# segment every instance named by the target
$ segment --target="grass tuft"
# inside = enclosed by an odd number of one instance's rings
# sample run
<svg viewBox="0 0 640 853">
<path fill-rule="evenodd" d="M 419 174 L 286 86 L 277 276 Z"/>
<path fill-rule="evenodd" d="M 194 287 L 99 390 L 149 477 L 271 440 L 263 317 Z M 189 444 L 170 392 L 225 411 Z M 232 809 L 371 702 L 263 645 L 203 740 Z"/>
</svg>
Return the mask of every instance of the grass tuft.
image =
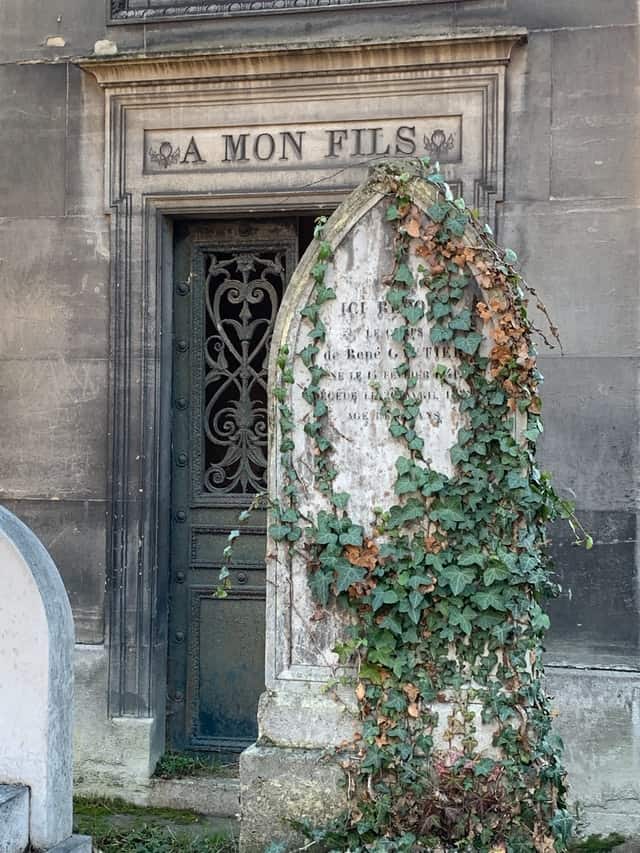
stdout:
<svg viewBox="0 0 640 853">
<path fill-rule="evenodd" d="M 573 842 L 569 848 L 570 853 L 607 853 L 612 850 L 617 846 L 624 844 L 627 839 L 618 833 L 612 833 L 606 836 L 596 835 L 591 835 L 586 838 Z"/>
<path fill-rule="evenodd" d="M 118 828 L 112 827 L 106 831 L 93 836 L 94 846 L 104 853 L 230 853 L 235 850 L 234 844 L 225 837 L 217 835 L 191 837 L 172 828 L 144 824 L 133 828 Z"/>
<path fill-rule="evenodd" d="M 225 835 L 208 827 L 205 818 L 195 812 L 166 808 L 149 808 L 132 805 L 120 799 L 90 798 L 76 797 L 74 801 L 74 832 L 93 836 L 94 849 L 104 853 L 231 853 L 237 849 L 235 843 Z"/>
<path fill-rule="evenodd" d="M 189 777 L 214 775 L 231 776 L 237 774 L 237 764 L 225 763 L 214 757 L 175 752 L 166 752 L 157 763 L 153 776 L 157 778 L 170 779 Z"/>
</svg>

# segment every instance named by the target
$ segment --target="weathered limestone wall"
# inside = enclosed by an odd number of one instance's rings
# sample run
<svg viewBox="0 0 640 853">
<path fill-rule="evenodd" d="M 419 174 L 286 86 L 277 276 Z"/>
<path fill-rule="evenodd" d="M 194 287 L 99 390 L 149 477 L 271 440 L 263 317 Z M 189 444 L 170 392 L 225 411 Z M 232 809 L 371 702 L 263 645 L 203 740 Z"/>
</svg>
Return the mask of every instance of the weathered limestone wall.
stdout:
<svg viewBox="0 0 640 853">
<path fill-rule="evenodd" d="M 591 552 L 575 551 L 559 530 L 556 545 L 565 595 L 554 605 L 549 660 L 569 668 L 553 672 L 577 795 L 586 803 L 602 803 L 627 826 L 640 829 L 640 773 L 615 775 L 615 755 L 636 755 L 639 743 L 637 673 L 640 668 L 636 540 L 638 315 L 638 9 L 635 0 L 469 0 L 386 7 L 378 12 L 349 8 L 289 14 L 108 26 L 103 0 L 62 0 L 58 4 L 5 0 L 0 5 L 0 383 L 0 500 L 34 529 L 51 552 L 65 580 L 75 615 L 79 665 L 78 702 L 89 703 L 94 691 L 105 697 L 101 744 L 112 743 L 113 725 L 106 720 L 106 653 L 103 647 L 108 435 L 109 224 L 103 197 L 103 94 L 93 79 L 66 60 L 89 53 L 98 38 L 111 37 L 123 49 L 156 50 L 448 32 L 458 27 L 509 25 L 529 28 L 528 44 L 515 48 L 507 74 L 506 199 L 499 209 L 500 240 L 517 250 L 532 284 L 539 289 L 563 335 L 565 358 L 542 349 L 546 429 L 542 458 L 565 493 L 576 495 L 579 511 L 597 543 Z M 91 765 L 97 721 L 78 715 L 78 759 L 85 767 Z M 614 716 L 619 722 L 607 747 L 600 723 Z M 611 758 L 589 760 L 582 738 Z M 621 688 L 613 691 L 599 667 L 625 670 L 610 676 Z M 140 754 L 162 733 L 144 732 Z M 585 714 L 585 703 L 597 703 L 597 713 Z M 624 808 L 611 802 L 624 796 Z"/>
<path fill-rule="evenodd" d="M 501 239 L 518 252 L 529 281 L 540 292 L 560 330 L 565 350 L 564 358 L 542 346 L 541 368 L 546 378 L 544 389 L 546 434 L 542 440 L 542 464 L 554 473 L 557 486 L 568 496 L 574 497 L 597 544 L 591 552 L 572 551 L 568 537 L 558 530 L 557 550 L 565 596 L 552 606 L 551 658 L 577 664 L 614 663 L 614 656 L 637 668 L 639 647 L 634 501 L 637 483 L 636 430 L 638 411 L 637 379 L 638 329 L 638 216 L 640 147 L 638 143 L 638 35 L 636 27 L 620 26 L 613 16 L 605 28 L 563 29 L 531 34 L 527 49 L 514 58 L 508 113 L 506 199 L 502 212 Z"/>
<path fill-rule="evenodd" d="M 4 403 L 1 409 L 0 500 L 34 528 L 49 548 L 66 581 L 74 611 L 78 641 L 85 643 L 103 642 L 105 537 L 108 292 L 109 235 L 102 199 L 103 101 L 97 86 L 73 66 L 65 64 L 18 64 L 9 60 L 30 57 L 9 40 L 10 30 L 0 24 L 4 65 L 0 65 L 0 104 L 3 154 L 0 165 L 0 389 Z"/>
</svg>

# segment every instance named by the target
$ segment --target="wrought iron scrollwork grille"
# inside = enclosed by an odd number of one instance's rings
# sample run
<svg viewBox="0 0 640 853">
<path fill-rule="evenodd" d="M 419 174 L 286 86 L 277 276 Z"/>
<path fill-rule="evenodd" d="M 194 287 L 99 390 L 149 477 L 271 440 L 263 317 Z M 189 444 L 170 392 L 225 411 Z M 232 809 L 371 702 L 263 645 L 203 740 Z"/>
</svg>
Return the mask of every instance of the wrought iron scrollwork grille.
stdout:
<svg viewBox="0 0 640 853">
<path fill-rule="evenodd" d="M 287 274 L 287 251 L 265 249 L 256 251 L 228 251 L 206 252 L 204 256 L 205 278 L 203 292 L 205 305 L 203 353 L 204 359 L 203 435 L 204 447 L 201 485 L 204 492 L 213 495 L 244 495 L 266 490 L 268 428 L 267 423 L 267 363 L 273 326 L 285 287 Z"/>
</svg>

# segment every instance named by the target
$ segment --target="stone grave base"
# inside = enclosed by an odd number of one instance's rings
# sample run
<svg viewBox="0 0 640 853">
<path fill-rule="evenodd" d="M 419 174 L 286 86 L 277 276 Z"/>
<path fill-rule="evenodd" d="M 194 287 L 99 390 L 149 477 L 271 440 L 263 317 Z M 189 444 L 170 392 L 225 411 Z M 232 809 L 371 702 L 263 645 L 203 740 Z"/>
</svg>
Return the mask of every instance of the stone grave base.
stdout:
<svg viewBox="0 0 640 853">
<path fill-rule="evenodd" d="M 93 847 L 91 837 L 84 835 L 74 835 L 51 848 L 45 853 L 92 853 Z"/>
<path fill-rule="evenodd" d="M 32 849 L 29 845 L 29 812 L 30 802 L 29 789 L 22 785 L 10 785 L 0 784 L 0 852 L 5 853 L 23 853 L 27 848 Z M 42 853 L 91 853 L 92 849 L 91 837 L 82 835 L 73 835 L 49 848 Z"/>
<path fill-rule="evenodd" d="M 340 813 L 346 806 L 346 790 L 344 773 L 324 750 L 254 745 L 243 752 L 240 758 L 241 812 L 240 849 L 243 853 L 261 853 L 271 841 L 306 842 L 302 836 L 287 821 L 307 819 L 320 825 Z"/>
</svg>

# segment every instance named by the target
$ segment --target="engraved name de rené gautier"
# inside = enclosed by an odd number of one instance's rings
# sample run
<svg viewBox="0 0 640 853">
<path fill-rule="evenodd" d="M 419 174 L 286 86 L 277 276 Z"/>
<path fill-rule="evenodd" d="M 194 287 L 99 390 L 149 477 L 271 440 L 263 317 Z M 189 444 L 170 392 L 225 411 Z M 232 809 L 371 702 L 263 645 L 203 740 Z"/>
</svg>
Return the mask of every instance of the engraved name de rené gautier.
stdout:
<svg viewBox="0 0 640 853">
<path fill-rule="evenodd" d="M 192 135 L 183 153 L 170 140 L 163 140 L 157 148 L 151 147 L 148 151 L 150 161 L 165 169 L 172 165 L 195 165 L 207 163 L 211 159 L 227 164 L 238 163 L 283 161 L 300 161 L 305 159 L 305 130 L 284 130 L 273 132 L 257 132 L 220 133 L 218 141 L 220 150 L 212 153 Z M 455 147 L 455 135 L 438 128 L 420 138 L 415 125 L 399 125 L 392 130 L 382 127 L 329 128 L 324 131 L 326 145 L 323 158 L 327 160 L 350 157 L 405 156 L 428 154 L 433 158 L 446 158 L 447 153 Z"/>
</svg>

